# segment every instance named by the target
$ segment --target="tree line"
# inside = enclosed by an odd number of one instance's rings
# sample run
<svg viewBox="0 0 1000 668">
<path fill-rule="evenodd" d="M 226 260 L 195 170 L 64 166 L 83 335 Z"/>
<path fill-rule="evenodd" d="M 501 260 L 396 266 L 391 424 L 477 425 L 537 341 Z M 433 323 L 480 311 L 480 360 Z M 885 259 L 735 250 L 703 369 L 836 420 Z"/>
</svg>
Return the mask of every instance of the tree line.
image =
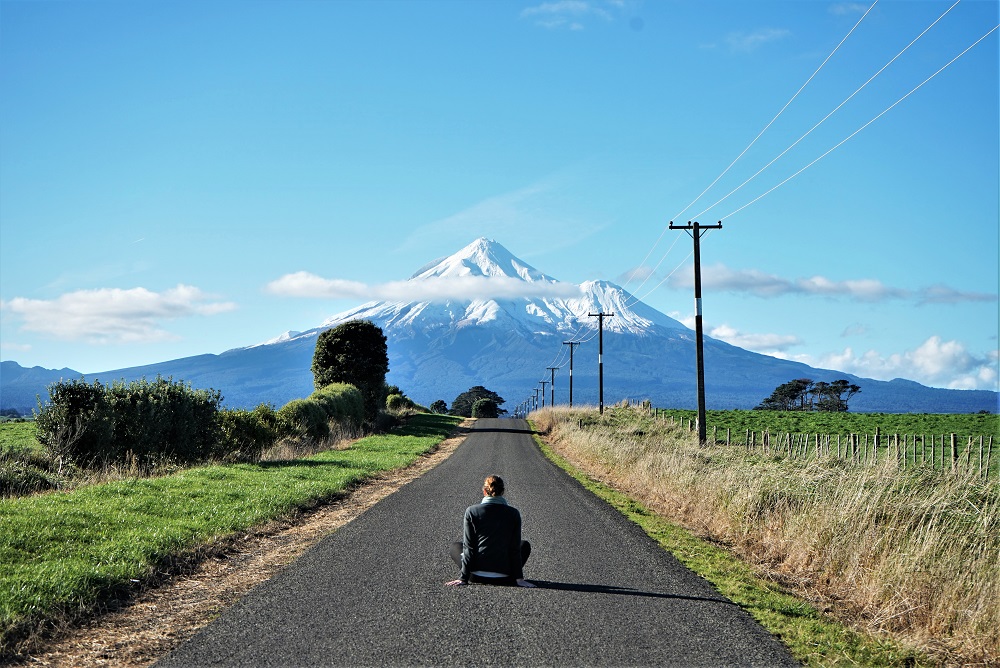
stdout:
<svg viewBox="0 0 1000 668">
<path fill-rule="evenodd" d="M 831 382 L 815 381 L 803 378 L 793 380 L 778 386 L 772 393 L 757 406 L 754 410 L 801 411 L 839 412 L 847 412 L 849 399 L 861 392 L 861 388 L 844 379 Z"/>
</svg>

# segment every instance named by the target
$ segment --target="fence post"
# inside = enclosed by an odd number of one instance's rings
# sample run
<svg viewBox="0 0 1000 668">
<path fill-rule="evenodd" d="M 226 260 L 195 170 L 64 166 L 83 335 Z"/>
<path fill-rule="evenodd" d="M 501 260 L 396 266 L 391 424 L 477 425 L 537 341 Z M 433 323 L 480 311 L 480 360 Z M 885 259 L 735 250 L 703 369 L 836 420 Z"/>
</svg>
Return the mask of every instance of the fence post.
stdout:
<svg viewBox="0 0 1000 668">
<path fill-rule="evenodd" d="M 984 480 L 989 480 L 989 470 L 991 462 L 992 449 L 993 439 L 993 435 L 990 435 L 987 448 L 986 461 L 986 470 Z"/>
<path fill-rule="evenodd" d="M 954 432 L 950 435 L 951 457 L 951 471 L 954 473 L 957 467 L 957 436 Z"/>
</svg>

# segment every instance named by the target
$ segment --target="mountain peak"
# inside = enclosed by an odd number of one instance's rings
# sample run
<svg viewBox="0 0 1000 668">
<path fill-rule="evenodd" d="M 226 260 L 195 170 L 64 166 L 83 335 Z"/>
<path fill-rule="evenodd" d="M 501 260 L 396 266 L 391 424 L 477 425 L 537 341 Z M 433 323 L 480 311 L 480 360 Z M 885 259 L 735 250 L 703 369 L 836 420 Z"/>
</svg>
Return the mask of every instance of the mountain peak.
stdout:
<svg viewBox="0 0 1000 668">
<path fill-rule="evenodd" d="M 512 278 L 530 282 L 556 282 L 553 278 L 546 275 L 516 257 L 502 245 L 494 240 L 480 237 L 452 255 L 422 269 L 412 277 L 415 279 L 474 276 Z"/>
</svg>

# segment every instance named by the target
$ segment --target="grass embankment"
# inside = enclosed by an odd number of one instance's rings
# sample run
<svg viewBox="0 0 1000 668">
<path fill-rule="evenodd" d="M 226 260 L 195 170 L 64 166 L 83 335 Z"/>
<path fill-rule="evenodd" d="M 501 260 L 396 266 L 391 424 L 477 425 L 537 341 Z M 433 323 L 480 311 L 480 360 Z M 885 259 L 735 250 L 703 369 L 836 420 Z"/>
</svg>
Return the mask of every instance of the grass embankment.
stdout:
<svg viewBox="0 0 1000 668">
<path fill-rule="evenodd" d="M 329 450 L 303 459 L 245 464 L 201 466 L 160 478 L 119 481 L 82 487 L 76 490 L 0 500 L 0 657 L 13 652 L 16 644 L 54 624 L 87 615 L 106 602 L 156 580 L 159 571 L 198 552 L 210 543 L 339 496 L 350 486 L 378 473 L 404 467 L 431 450 L 453 430 L 460 419 L 447 416 L 422 414 L 411 417 L 405 426 L 388 434 L 365 437 L 344 450 Z"/>
<path fill-rule="evenodd" d="M 834 459 L 802 461 L 750 454 L 741 448 L 701 447 L 686 429 L 652 420 L 631 409 L 614 409 L 597 419 L 592 411 L 549 410 L 534 414 L 534 423 L 555 451 L 581 470 L 576 476 L 647 530 L 649 534 L 783 640 L 797 658 L 811 664 L 900 665 L 950 663 L 995 665 L 1000 659 L 1000 505 L 1000 484 L 963 476 L 891 467 L 861 467 Z"/>
</svg>

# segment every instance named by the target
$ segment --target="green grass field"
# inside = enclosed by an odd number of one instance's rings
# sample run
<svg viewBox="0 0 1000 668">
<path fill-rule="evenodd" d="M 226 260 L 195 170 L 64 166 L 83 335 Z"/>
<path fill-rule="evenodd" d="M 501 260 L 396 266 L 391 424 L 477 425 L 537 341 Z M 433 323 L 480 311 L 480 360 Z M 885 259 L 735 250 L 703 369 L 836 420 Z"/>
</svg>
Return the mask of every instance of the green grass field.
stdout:
<svg viewBox="0 0 1000 668">
<path fill-rule="evenodd" d="M 711 411 L 706 412 L 706 423 L 709 430 L 716 426 L 722 433 L 728 428 L 735 434 L 743 434 L 748 429 L 758 432 L 769 430 L 771 434 L 784 433 L 817 433 L 825 435 L 873 434 L 877 428 L 883 434 L 938 435 L 955 433 L 964 443 L 970 437 L 1000 435 L 1000 414 L 900 414 L 878 413 L 842 413 L 732 410 L 728 411 Z M 669 418 L 691 420 L 696 418 L 696 411 L 690 410 L 658 409 L 657 414 Z"/>
<path fill-rule="evenodd" d="M 1 421 L 0 426 L 0 454 L 9 453 L 19 453 L 25 451 L 41 451 L 42 447 L 37 441 L 35 423 L 31 421 L 20 422 L 10 421 Z"/>
<path fill-rule="evenodd" d="M 75 490 L 0 500 L 0 658 L 11 653 L 19 641 L 56 620 L 71 619 L 94 609 L 101 601 L 127 592 L 152 578 L 158 566 L 214 540 L 258 525 L 341 495 L 345 489 L 377 473 L 404 467 L 431 450 L 453 430 L 460 419 L 441 415 L 414 415 L 405 426 L 388 434 L 363 438 L 345 450 L 333 450 L 297 460 L 251 464 L 201 466 L 160 478 L 126 480 L 86 486 Z"/>
</svg>

